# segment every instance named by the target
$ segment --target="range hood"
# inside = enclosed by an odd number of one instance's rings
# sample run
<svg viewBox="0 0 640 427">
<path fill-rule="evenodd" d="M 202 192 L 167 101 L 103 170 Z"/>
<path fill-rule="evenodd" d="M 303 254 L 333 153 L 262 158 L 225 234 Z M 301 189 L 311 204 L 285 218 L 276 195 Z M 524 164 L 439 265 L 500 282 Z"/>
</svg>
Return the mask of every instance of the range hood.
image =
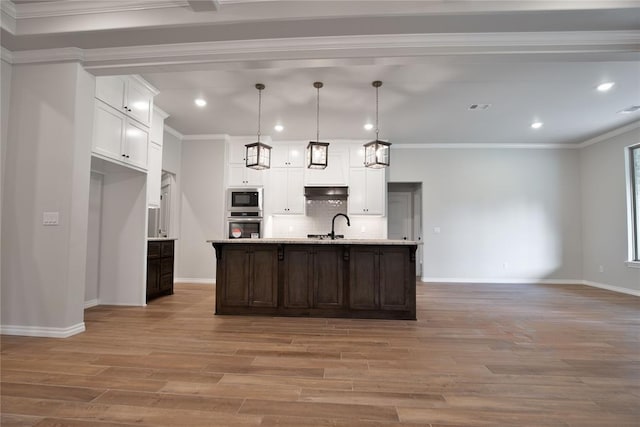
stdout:
<svg viewBox="0 0 640 427">
<path fill-rule="evenodd" d="M 309 200 L 347 200 L 348 196 L 348 187 L 344 186 L 325 186 L 323 187 L 304 187 L 304 193 L 305 197 Z"/>
</svg>

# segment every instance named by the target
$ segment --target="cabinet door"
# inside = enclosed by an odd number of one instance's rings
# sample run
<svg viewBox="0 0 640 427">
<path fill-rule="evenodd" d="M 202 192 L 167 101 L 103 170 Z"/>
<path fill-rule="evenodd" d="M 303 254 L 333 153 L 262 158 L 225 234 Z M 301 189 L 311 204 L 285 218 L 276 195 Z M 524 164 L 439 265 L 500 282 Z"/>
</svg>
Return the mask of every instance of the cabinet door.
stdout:
<svg viewBox="0 0 640 427">
<path fill-rule="evenodd" d="M 153 108 L 153 94 L 145 87 L 141 84 L 131 79 L 128 78 L 126 88 L 126 105 L 128 114 L 135 119 L 147 126 L 151 125 L 151 120 Z"/>
<path fill-rule="evenodd" d="M 326 248 L 316 248 L 313 259 L 314 265 L 313 283 L 314 307 L 319 308 L 343 308 L 343 270 L 342 266 L 343 262 L 343 249 L 335 247 L 328 247 Z"/>
<path fill-rule="evenodd" d="M 347 185 L 348 161 L 348 154 L 344 148 L 336 147 L 334 143 L 329 146 L 328 157 L 328 166 L 324 169 L 307 169 L 305 175 L 305 185 L 327 186 L 336 185 L 340 186 Z"/>
<path fill-rule="evenodd" d="M 271 156 L 271 168 L 283 168 L 289 165 L 289 145 L 278 145 L 272 145 Z"/>
<path fill-rule="evenodd" d="M 94 111 L 93 152 L 100 154 L 119 161 L 125 160 L 122 156 L 123 150 L 122 144 L 124 136 L 125 123 L 126 119 L 125 116 L 106 105 L 96 101 Z"/>
<path fill-rule="evenodd" d="M 173 292 L 173 258 L 162 258 L 161 261 L 160 271 L 159 290 L 161 292 Z"/>
<path fill-rule="evenodd" d="M 229 171 L 228 184 L 230 186 L 243 186 L 247 185 L 245 177 L 245 170 L 246 168 L 244 164 L 230 164 L 228 171 Z"/>
<path fill-rule="evenodd" d="M 359 168 L 364 167 L 364 154 L 365 150 L 363 145 L 358 144 L 358 145 L 352 144 L 354 145 L 350 145 L 349 158 L 349 163 L 350 167 L 355 168 L 355 167 Z"/>
<path fill-rule="evenodd" d="M 310 248 L 294 246 L 286 246 L 284 256 L 284 267 L 285 271 L 284 290 L 284 299 L 283 303 L 285 308 L 307 308 L 311 307 L 312 301 L 310 289 L 310 285 L 312 280 L 312 251 Z"/>
<path fill-rule="evenodd" d="M 349 185 L 348 213 L 358 215 L 366 214 L 366 198 L 367 194 L 366 175 L 366 170 L 363 168 L 354 169 L 350 169 Z"/>
<path fill-rule="evenodd" d="M 286 186 L 272 188 L 275 192 L 279 192 L 279 189 L 286 188 L 287 206 L 287 214 L 305 214 L 304 181 L 304 169 L 300 168 L 290 168 L 288 169 Z"/>
<path fill-rule="evenodd" d="M 157 258 L 158 259 L 147 259 L 147 278 L 146 295 L 148 300 L 156 296 L 160 291 L 161 259 Z"/>
<path fill-rule="evenodd" d="M 95 97 L 99 99 L 121 112 L 125 113 L 129 112 L 124 108 L 125 86 L 125 78 L 122 76 L 101 76 L 96 78 Z"/>
<path fill-rule="evenodd" d="M 287 150 L 288 156 L 288 167 L 297 167 L 301 168 L 305 167 L 305 145 L 303 144 L 298 143 L 289 145 Z"/>
<path fill-rule="evenodd" d="M 251 269 L 250 288 L 250 305 L 254 307 L 277 307 L 277 272 L 278 268 L 277 249 L 273 247 L 258 248 L 257 247 L 252 249 L 250 265 Z"/>
<path fill-rule="evenodd" d="M 132 121 L 127 121 L 125 135 L 125 147 L 126 161 L 131 164 L 147 170 L 148 158 L 149 133 L 147 128 Z"/>
<path fill-rule="evenodd" d="M 383 215 L 386 189 L 385 184 L 385 169 L 365 169 L 366 180 L 365 201 L 366 199 L 365 214 L 374 215 Z"/>
<path fill-rule="evenodd" d="M 271 170 L 270 183 L 271 190 L 267 193 L 271 204 L 270 207 L 273 214 L 288 214 L 288 191 L 284 191 L 282 190 L 288 187 L 288 169 L 284 168 L 274 168 Z"/>
<path fill-rule="evenodd" d="M 224 287 L 222 290 L 222 306 L 228 306 L 247 307 L 249 304 L 249 262 L 250 258 L 249 253 L 249 249 L 243 246 L 234 246 L 228 245 L 224 247 L 222 255 L 224 270 Z"/>
<path fill-rule="evenodd" d="M 382 249 L 379 262 L 380 268 L 379 284 L 380 282 L 380 307 L 384 310 L 405 310 L 409 309 L 410 297 L 410 280 L 415 280 L 415 272 L 411 272 L 409 260 L 410 255 L 408 247 L 389 247 Z"/>
<path fill-rule="evenodd" d="M 378 263 L 379 259 L 378 252 L 375 248 L 367 247 L 352 247 L 350 255 L 350 274 L 349 305 L 351 309 L 377 309 L 379 306 L 379 301 L 378 294 L 379 290 L 378 273 L 379 268 Z"/>
<path fill-rule="evenodd" d="M 162 172 L 162 147 L 154 143 L 149 143 L 148 160 L 147 185 L 147 200 L 148 206 L 155 207 L 159 207 L 160 205 L 161 184 Z"/>
<path fill-rule="evenodd" d="M 246 185 L 255 186 L 262 186 L 264 182 L 264 175 L 268 174 L 268 170 L 258 170 L 250 168 L 245 167 L 245 181 Z"/>
<path fill-rule="evenodd" d="M 236 142 L 229 142 L 229 163 L 236 163 L 240 164 L 245 165 L 246 157 L 246 148 L 244 143 Z"/>
</svg>

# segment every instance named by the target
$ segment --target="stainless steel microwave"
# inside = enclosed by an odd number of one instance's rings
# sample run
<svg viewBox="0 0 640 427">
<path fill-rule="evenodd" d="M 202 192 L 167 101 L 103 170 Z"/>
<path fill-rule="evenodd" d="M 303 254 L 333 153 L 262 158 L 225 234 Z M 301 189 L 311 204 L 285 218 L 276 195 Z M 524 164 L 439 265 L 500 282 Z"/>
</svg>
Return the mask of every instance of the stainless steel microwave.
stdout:
<svg viewBox="0 0 640 427">
<path fill-rule="evenodd" d="M 248 212 L 255 213 L 251 216 L 262 216 L 263 204 L 263 188 L 229 188 L 227 191 L 227 206 L 228 216 L 234 216 L 233 212 Z"/>
</svg>

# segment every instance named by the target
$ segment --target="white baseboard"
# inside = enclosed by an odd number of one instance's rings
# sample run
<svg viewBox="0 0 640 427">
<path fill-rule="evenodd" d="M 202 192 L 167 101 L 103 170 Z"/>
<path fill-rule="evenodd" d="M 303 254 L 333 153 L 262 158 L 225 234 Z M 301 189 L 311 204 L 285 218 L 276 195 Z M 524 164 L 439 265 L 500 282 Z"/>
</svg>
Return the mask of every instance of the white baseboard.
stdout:
<svg viewBox="0 0 640 427">
<path fill-rule="evenodd" d="M 519 279 L 515 278 L 509 279 L 492 279 L 484 278 L 480 279 L 458 278 L 437 278 L 423 277 L 420 279 L 422 282 L 433 283 L 460 284 L 478 283 L 476 284 L 546 284 L 569 285 L 584 285 L 636 296 L 640 296 L 640 290 L 635 290 L 627 288 L 583 280 L 553 279 Z"/>
<path fill-rule="evenodd" d="M 180 278 L 176 277 L 175 279 L 174 277 L 174 283 L 182 283 L 203 284 L 207 284 L 212 285 L 216 283 L 215 277 L 214 279 L 208 278 Z"/>
<path fill-rule="evenodd" d="M 454 284 L 458 283 L 463 284 L 473 283 L 484 284 L 558 284 L 584 284 L 582 280 L 554 279 L 533 279 L 511 278 L 497 278 L 493 279 L 489 278 L 438 278 L 422 277 L 420 280 L 424 282 L 435 283 L 443 283 Z"/>
<path fill-rule="evenodd" d="M 627 288 L 616 286 L 589 281 L 585 280 L 581 282 L 585 285 L 612 291 L 615 292 L 623 293 L 635 296 L 640 296 L 640 290 L 635 290 Z"/>
<path fill-rule="evenodd" d="M 84 302 L 84 307 L 85 309 L 93 307 L 99 305 L 99 302 L 97 298 L 95 299 L 89 300 Z"/>
<path fill-rule="evenodd" d="M 62 338 L 66 338 L 85 331 L 85 326 L 84 321 L 75 325 L 65 328 L 44 327 L 30 326 L 4 325 L 0 328 L 0 332 L 5 335 L 15 335 L 24 336 L 41 337 Z"/>
</svg>

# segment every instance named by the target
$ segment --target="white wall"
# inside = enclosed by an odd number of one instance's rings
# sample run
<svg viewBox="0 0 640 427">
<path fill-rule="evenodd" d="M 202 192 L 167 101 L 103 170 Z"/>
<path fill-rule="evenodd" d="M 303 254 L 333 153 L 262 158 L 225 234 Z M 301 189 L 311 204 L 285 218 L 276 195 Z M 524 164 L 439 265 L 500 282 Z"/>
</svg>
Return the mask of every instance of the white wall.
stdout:
<svg viewBox="0 0 640 427">
<path fill-rule="evenodd" d="M 12 74 L 8 137 L 5 156 L 4 185 L 5 192 L 2 207 L 2 333 L 53 336 L 66 336 L 84 330 L 83 318 L 91 139 L 92 134 L 94 78 L 83 70 L 77 63 L 49 65 L 15 65 Z M 42 226 L 43 212 L 59 212 L 59 226 Z"/>
<path fill-rule="evenodd" d="M 624 262 L 628 259 L 627 248 L 627 214 L 625 164 L 625 146 L 640 143 L 640 128 L 635 128 L 623 134 L 581 149 L 580 155 L 582 203 L 581 208 L 583 222 L 582 226 L 583 244 L 583 280 L 599 286 L 621 288 L 640 294 L 640 269 L 628 267 Z M 598 271 L 602 265 L 604 272 Z"/>
<path fill-rule="evenodd" d="M 103 175 L 92 172 L 90 179 L 90 192 L 88 218 L 87 249 L 86 275 L 85 290 L 85 306 L 98 305 L 99 262 L 100 258 L 100 245 L 102 206 L 102 197 Z"/>
<path fill-rule="evenodd" d="M 177 243 L 176 280 L 181 281 L 213 282 L 215 278 L 216 262 L 214 249 L 206 240 L 223 238 L 224 218 L 224 181 L 225 159 L 225 139 L 216 140 L 188 141 L 182 141 L 181 188 L 180 238 Z"/>
<path fill-rule="evenodd" d="M 428 281 L 480 281 L 499 282 L 548 280 L 553 281 L 577 281 L 581 279 L 580 179 L 579 150 L 532 149 L 395 149 L 392 153 L 392 164 L 389 171 L 389 182 L 422 182 L 423 241 L 423 278 Z M 440 233 L 433 232 L 436 227 L 440 227 Z"/>
<path fill-rule="evenodd" d="M 0 225 L 2 221 L 2 208 L 4 197 L 4 177 L 5 165 L 9 118 L 12 66 L 3 60 L 0 63 L 0 111 L 1 116 L 0 127 Z M 1 256 L 0 259 L 0 285 L 1 287 L 2 267 Z M 0 242 L 2 241 L 1 226 L 0 228 Z M 0 246 L 0 254 L 2 249 Z M 1 300 L 1 292 L 0 294 L 0 302 Z"/>
<path fill-rule="evenodd" d="M 169 229 L 170 237 L 180 239 L 181 185 L 181 157 L 182 143 L 180 139 L 173 134 L 165 131 L 163 138 L 163 147 L 162 170 L 173 174 L 174 182 L 172 189 L 172 194 Z M 177 240 L 175 249 L 176 257 L 180 249 L 180 242 Z"/>
</svg>

